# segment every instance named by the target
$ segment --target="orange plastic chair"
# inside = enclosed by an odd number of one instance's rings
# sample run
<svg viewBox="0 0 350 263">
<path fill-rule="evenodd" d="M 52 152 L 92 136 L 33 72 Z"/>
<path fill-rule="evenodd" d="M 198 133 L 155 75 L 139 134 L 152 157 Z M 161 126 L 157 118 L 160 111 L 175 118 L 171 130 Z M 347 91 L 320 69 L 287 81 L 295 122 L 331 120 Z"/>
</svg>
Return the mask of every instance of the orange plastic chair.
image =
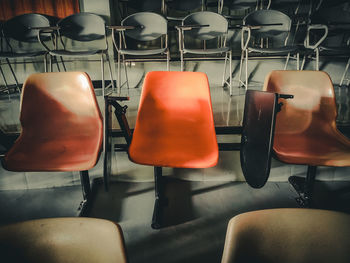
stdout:
<svg viewBox="0 0 350 263">
<path fill-rule="evenodd" d="M 152 223 L 152 228 L 157 228 L 161 227 L 161 208 L 165 201 L 162 185 L 163 184 L 161 167 L 192 168 L 205 168 L 215 166 L 218 160 L 218 146 L 216 137 L 208 79 L 204 73 L 194 72 L 168 72 L 150 72 L 146 75 L 141 95 L 139 108 L 132 140 L 129 149 L 129 158 L 134 162 L 139 164 L 155 166 L 156 200 Z"/>
<path fill-rule="evenodd" d="M 102 149 L 103 133 L 103 122 L 101 113 L 99 109 L 91 81 L 88 75 L 82 72 L 59 72 L 57 73 L 44 73 L 34 74 L 28 77 L 23 86 L 21 102 L 20 120 L 22 128 L 21 134 L 13 146 L 5 155 L 3 162 L 4 168 L 11 171 L 80 171 L 84 194 L 84 200 L 87 201 L 90 194 L 90 182 L 87 170 L 95 166 L 99 158 Z"/>
<path fill-rule="evenodd" d="M 294 99 L 285 101 L 280 113 L 277 116 L 273 149 L 277 158 L 283 162 L 287 163 L 308 165 L 308 172 L 305 180 L 301 178 L 293 176 L 288 179 L 300 194 L 298 201 L 302 204 L 307 205 L 311 203 L 313 185 L 315 178 L 317 166 L 350 166 L 350 140 L 343 135 L 336 127 L 336 121 L 337 113 L 334 90 L 332 82 L 327 73 L 318 71 L 272 71 L 266 78 L 264 86 L 264 90 L 272 92 L 282 93 L 286 93 L 294 95 Z"/>
</svg>

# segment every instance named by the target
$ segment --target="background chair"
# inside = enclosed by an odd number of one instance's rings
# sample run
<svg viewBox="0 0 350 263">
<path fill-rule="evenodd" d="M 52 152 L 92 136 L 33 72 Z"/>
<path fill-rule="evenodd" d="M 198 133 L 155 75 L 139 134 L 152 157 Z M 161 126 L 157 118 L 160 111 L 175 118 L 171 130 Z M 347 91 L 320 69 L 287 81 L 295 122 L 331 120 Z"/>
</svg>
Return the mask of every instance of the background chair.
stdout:
<svg viewBox="0 0 350 263">
<path fill-rule="evenodd" d="M 198 55 L 196 56 L 204 57 L 225 54 L 224 60 L 225 59 L 222 83 L 223 87 L 226 83 L 230 90 L 230 95 L 232 95 L 232 52 L 229 47 L 226 46 L 228 27 L 228 22 L 224 17 L 216 13 L 207 11 L 193 13 L 185 17 L 182 22 L 182 26 L 177 27 L 179 34 L 179 45 L 181 64 L 181 71 L 184 71 L 184 61 L 187 54 Z M 227 60 L 229 63 L 229 81 L 227 82 L 225 78 L 226 72 Z M 192 46 L 199 43 L 193 43 L 194 40 L 198 40 L 202 42 L 202 47 Z M 188 44 L 191 40 L 192 47 Z"/>
<path fill-rule="evenodd" d="M 236 216 L 231 219 L 228 225 L 225 244 L 221 263 L 243 263 L 248 262 L 271 263 L 277 263 L 281 262 L 290 263 L 324 263 L 328 262 L 343 263 L 350 261 L 350 256 L 348 249 L 350 242 L 350 215 L 343 213 L 332 211 L 309 209 L 281 208 L 283 209 L 270 209 L 250 212 L 241 214 Z"/>
<path fill-rule="evenodd" d="M 3 162 L 4 168 L 11 171 L 22 171 L 26 172 L 35 171 L 80 171 L 80 177 L 83 188 L 84 201 L 81 213 L 84 213 L 90 199 L 91 191 L 88 170 L 96 165 L 102 149 L 103 131 L 103 125 L 101 113 L 98 106 L 91 80 L 87 74 L 80 72 L 61 72 L 59 73 L 39 73 L 29 76 L 23 86 L 22 93 L 20 118 L 22 130 L 20 136 L 9 151 L 5 155 Z"/>
<path fill-rule="evenodd" d="M 39 37 L 40 41 L 44 46 L 52 57 L 70 58 L 85 58 L 98 55 L 100 56 L 101 66 L 102 90 L 102 97 L 105 93 L 105 89 L 111 86 L 114 91 L 114 84 L 111 66 L 108 54 L 108 44 L 106 34 L 106 30 L 105 21 L 98 15 L 90 13 L 77 13 L 62 19 L 57 22 L 57 28 L 53 28 L 59 40 L 55 49 L 50 49 L 42 40 L 42 34 L 51 29 L 45 29 L 45 28 L 40 31 Z M 106 87 L 105 85 L 104 64 L 105 59 L 107 60 L 110 74 L 111 84 Z M 64 69 L 66 69 L 65 65 L 63 64 Z"/>
<path fill-rule="evenodd" d="M 23 262 L 32 263 L 36 262 L 59 263 L 94 263 L 98 262 L 111 263 L 127 263 L 127 258 L 122 230 L 118 224 L 103 219 L 87 218 L 52 218 L 48 219 L 40 219 L 27 221 L 4 226 L 0 227 L 0 251 L 2 256 L 2 262 L 7 263 L 12 262 L 16 263 Z"/>
<path fill-rule="evenodd" d="M 350 63 L 350 22 L 344 22 L 344 17 L 348 17 L 349 13 L 341 8 L 333 7 L 333 10 L 336 10 L 337 16 L 330 15 L 330 7 L 328 6 L 322 8 L 311 17 L 311 24 L 307 28 L 307 32 L 304 44 L 305 48 L 311 52 L 311 54 L 306 54 L 303 59 L 302 70 L 304 66 L 306 57 L 315 60 L 315 70 L 320 70 L 320 63 L 319 59 L 321 55 L 333 58 L 345 56 L 348 60 L 339 83 L 340 87 L 343 85 Z M 349 79 L 347 84 L 349 86 Z"/>
<path fill-rule="evenodd" d="M 49 27 L 50 23 L 49 19 L 43 15 L 39 14 L 29 13 L 14 17 L 9 20 L 4 22 L 2 29 L 2 32 L 4 39 L 0 53 L 0 60 L 5 60 L 10 70 L 15 82 L 17 90 L 20 90 L 18 79 L 12 66 L 11 65 L 10 60 L 23 58 L 23 59 L 40 57 L 44 57 L 44 67 L 43 71 L 47 72 L 46 56 L 47 52 L 38 42 L 37 36 L 39 29 L 31 29 L 37 27 Z M 50 35 L 47 34 L 42 37 L 43 41 L 46 41 L 50 39 Z M 7 90 L 9 90 L 9 85 L 3 73 L 2 73 Z M 3 72 L 3 70 L 0 63 L 0 71 Z"/>
<path fill-rule="evenodd" d="M 121 63 L 125 64 L 124 65 L 127 87 L 129 87 L 126 64 L 127 56 L 146 59 L 153 61 L 158 60 L 155 56 L 156 55 L 166 56 L 167 70 L 169 70 L 170 53 L 168 49 L 167 20 L 162 16 L 158 14 L 150 12 L 141 12 L 130 15 L 121 22 L 121 26 L 114 27 L 112 32 L 113 42 L 118 55 L 118 87 L 120 91 L 122 86 L 121 81 Z M 138 43 L 143 47 L 138 48 Z M 117 37 L 115 31 L 119 32 Z"/>
<path fill-rule="evenodd" d="M 299 69 L 299 52 L 297 46 L 289 43 L 291 26 L 291 20 L 288 16 L 281 12 L 276 10 L 257 10 L 249 14 L 243 19 L 243 23 L 241 45 L 242 51 L 240 64 L 239 79 L 240 82 L 247 90 L 248 86 L 248 58 L 250 53 L 254 53 L 258 55 L 265 56 L 273 55 L 274 56 L 286 56 L 286 60 L 284 69 L 286 69 L 290 58 L 294 55 L 296 56 L 297 64 L 296 68 Z M 245 81 L 242 81 L 241 78 L 244 60 L 245 60 Z"/>
<path fill-rule="evenodd" d="M 182 21 L 184 18 L 186 16 L 192 12 L 199 11 L 203 11 L 205 8 L 205 0 L 194 0 L 190 1 L 184 0 L 165 0 L 165 12 L 166 17 L 169 21 L 173 20 L 174 21 Z"/>
<path fill-rule="evenodd" d="M 333 86 L 331 79 L 325 72 L 317 71 L 273 71 L 265 78 L 264 90 L 272 92 L 285 93 L 294 95 L 294 99 L 286 101 L 277 117 L 276 124 L 273 150 L 277 159 L 286 163 L 307 165 L 308 168 L 306 179 L 293 176 L 288 179 L 299 193 L 298 201 L 303 205 L 311 205 L 313 186 L 316 174 L 316 170 L 317 166 L 334 166 L 339 167 L 350 166 L 350 140 L 343 135 L 336 127 L 336 123 L 337 111 Z"/>
</svg>

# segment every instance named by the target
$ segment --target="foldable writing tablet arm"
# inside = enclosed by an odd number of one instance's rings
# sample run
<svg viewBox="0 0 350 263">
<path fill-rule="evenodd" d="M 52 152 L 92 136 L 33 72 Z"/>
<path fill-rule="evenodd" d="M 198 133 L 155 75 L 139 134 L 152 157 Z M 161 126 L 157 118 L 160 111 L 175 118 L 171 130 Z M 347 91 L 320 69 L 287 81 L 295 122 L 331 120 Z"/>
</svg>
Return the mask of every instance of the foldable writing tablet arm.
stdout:
<svg viewBox="0 0 350 263">
<path fill-rule="evenodd" d="M 260 188 L 264 186 L 269 176 L 273 138 L 275 119 L 276 115 L 283 103 L 278 103 L 278 98 L 292 98 L 292 96 L 286 95 L 281 95 L 276 93 L 248 90 L 246 96 L 244 116 L 242 127 L 234 127 L 216 128 L 216 134 L 242 134 L 241 144 L 225 143 L 219 144 L 219 150 L 241 150 L 241 164 L 244 175 L 248 184 L 255 188 Z M 157 229 L 163 225 L 162 218 L 162 211 L 167 202 L 164 192 L 164 179 L 162 176 L 162 167 L 158 165 L 154 165 L 155 187 L 155 203 L 151 227 Z M 115 109 L 115 116 L 116 116 L 122 131 L 122 135 L 126 141 L 126 145 L 115 145 L 115 150 L 124 150 L 128 148 L 132 140 L 132 130 L 130 129 L 125 115 L 126 111 L 126 106 L 122 106 L 116 101 L 118 98 L 108 97 L 107 100 L 107 122 L 111 122 L 111 111 L 112 105 Z M 105 178 L 105 182 L 108 182 L 108 178 Z M 109 134 L 105 137 L 108 138 Z"/>
</svg>

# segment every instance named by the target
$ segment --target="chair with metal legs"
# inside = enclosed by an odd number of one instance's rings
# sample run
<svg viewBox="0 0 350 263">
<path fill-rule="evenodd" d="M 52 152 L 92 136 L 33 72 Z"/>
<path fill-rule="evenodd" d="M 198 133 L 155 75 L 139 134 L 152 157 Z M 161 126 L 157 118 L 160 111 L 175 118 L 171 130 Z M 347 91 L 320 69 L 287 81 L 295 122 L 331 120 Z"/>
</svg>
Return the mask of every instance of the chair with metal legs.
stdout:
<svg viewBox="0 0 350 263">
<path fill-rule="evenodd" d="M 25 172 L 38 171 L 80 171 L 80 177 L 82 185 L 84 201 L 82 202 L 80 214 L 85 214 L 88 208 L 91 197 L 90 183 L 88 170 L 96 165 L 102 151 L 103 133 L 103 119 L 96 98 L 91 80 L 87 74 L 82 72 L 59 72 L 55 73 L 38 73 L 30 75 L 23 85 L 20 109 L 20 119 L 22 130 L 19 137 L 5 155 L 3 161 L 4 168 L 10 171 L 21 171 Z"/>
<path fill-rule="evenodd" d="M 57 57 L 64 58 L 81 58 L 86 59 L 87 57 L 100 56 L 101 68 L 101 79 L 102 95 L 104 98 L 105 90 L 111 86 L 114 91 L 114 84 L 112 70 L 108 52 L 108 45 L 105 21 L 98 15 L 91 13 L 86 13 L 82 12 L 82 13 L 73 14 L 58 21 L 57 26 L 49 28 L 42 28 L 39 32 L 39 40 L 47 50 L 50 56 L 56 59 L 57 63 Z M 57 38 L 56 48 L 49 48 L 42 40 L 42 35 L 48 32 L 54 33 Z M 107 62 L 111 81 L 109 85 L 105 86 L 104 64 L 106 59 Z M 65 71 L 67 70 L 62 58 L 62 63 Z M 52 72 L 52 58 L 50 62 Z"/>
<path fill-rule="evenodd" d="M 18 79 L 12 66 L 10 60 L 26 59 L 30 58 L 31 59 L 38 57 L 44 57 L 44 66 L 43 71 L 47 72 L 47 63 L 46 59 L 47 51 L 39 44 L 37 37 L 39 29 L 32 29 L 38 27 L 50 27 L 50 20 L 42 14 L 29 13 L 14 17 L 4 22 L 2 26 L 2 33 L 4 40 L 1 44 L 0 56 L 0 60 L 4 59 L 8 66 L 15 82 L 17 90 L 20 91 L 20 87 Z M 9 85 L 0 63 L 0 70 L 6 87 L 9 92 Z M 51 39 L 47 34 L 43 36 L 43 41 L 47 41 Z"/>
<path fill-rule="evenodd" d="M 226 84 L 229 88 L 230 95 L 232 95 L 232 51 L 226 44 L 228 29 L 228 22 L 222 15 L 212 12 L 204 11 L 190 14 L 183 19 L 181 26 L 177 26 L 179 37 L 179 45 L 181 64 L 181 71 L 184 71 L 184 62 L 188 54 L 193 55 L 188 59 L 201 59 L 209 57 L 217 57 L 224 54 L 224 61 L 225 59 L 222 81 L 222 87 Z M 195 46 L 191 47 L 188 41 L 198 40 L 202 41 L 201 47 Z M 226 81 L 226 73 L 227 61 L 229 64 L 229 81 Z"/>
<path fill-rule="evenodd" d="M 126 62 L 135 59 L 143 61 L 151 61 L 164 60 L 164 55 L 166 60 L 167 70 L 169 70 L 170 53 L 168 47 L 167 20 L 162 16 L 158 14 L 150 12 L 141 12 L 130 15 L 121 22 L 121 26 L 111 26 L 114 46 L 118 54 L 118 88 L 120 92 L 122 86 L 126 83 L 129 90 L 129 84 L 128 80 Z M 123 63 L 125 72 L 126 82 L 122 84 L 121 81 L 121 63 Z"/>
<path fill-rule="evenodd" d="M 284 69 L 287 69 L 288 63 L 290 58 L 294 58 L 297 60 L 296 67 L 297 71 L 299 68 L 299 50 L 297 46 L 290 42 L 291 19 L 288 16 L 281 12 L 276 10 L 257 10 L 247 15 L 243 20 L 241 44 L 242 51 L 241 56 L 239 76 L 239 80 L 242 86 L 248 89 L 248 58 L 251 53 L 265 57 L 271 56 L 278 57 L 282 56 L 286 58 Z M 241 78 L 243 69 L 243 64 L 245 61 L 245 78 L 243 82 Z"/>
<path fill-rule="evenodd" d="M 302 205 L 308 206 L 312 205 L 313 187 L 315 180 L 317 166 L 326 166 L 343 167 L 350 166 L 350 140 L 341 133 L 337 128 L 336 124 L 337 110 L 335 100 L 334 88 L 331 80 L 327 73 L 320 71 L 273 71 L 265 78 L 264 90 L 269 92 L 286 93 L 294 95 L 294 100 L 284 102 L 281 112 L 277 115 L 273 150 L 277 159 L 283 162 L 293 164 L 307 165 L 308 167 L 306 178 L 291 176 L 289 180 L 299 194 L 297 201 Z"/>
</svg>

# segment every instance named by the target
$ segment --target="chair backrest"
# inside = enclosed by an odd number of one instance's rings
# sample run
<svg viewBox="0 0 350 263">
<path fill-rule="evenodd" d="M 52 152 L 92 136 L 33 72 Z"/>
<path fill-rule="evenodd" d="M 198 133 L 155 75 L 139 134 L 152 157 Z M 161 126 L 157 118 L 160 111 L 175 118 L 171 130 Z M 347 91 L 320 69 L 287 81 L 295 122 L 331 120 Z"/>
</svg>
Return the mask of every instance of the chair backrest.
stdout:
<svg viewBox="0 0 350 263">
<path fill-rule="evenodd" d="M 13 146 L 4 156 L 5 169 L 17 171 L 78 171 L 91 169 L 97 163 L 101 151 L 103 136 L 103 125 L 102 116 L 98 106 L 92 83 L 88 75 L 82 72 L 57 72 L 53 73 L 39 73 L 30 75 L 23 85 L 20 108 L 20 121 L 22 129 L 21 134 Z"/>
<path fill-rule="evenodd" d="M 32 13 L 28 13 L 14 17 L 4 23 L 3 28 L 4 37 L 8 37 L 17 40 L 17 41 L 33 43 L 38 42 L 38 38 L 37 37 L 39 29 L 31 29 L 31 27 L 47 27 L 51 25 L 47 17 L 44 16 L 44 15 Z"/>
<path fill-rule="evenodd" d="M 334 90 L 332 82 L 328 74 L 321 71 L 273 71 L 265 78 L 264 90 L 277 93 L 294 95 L 293 99 L 283 101 L 283 106 L 281 110 L 277 115 L 276 127 L 275 129 L 276 139 L 278 133 L 291 134 L 298 134 L 306 132 L 310 130 L 314 133 L 330 127 L 335 127 L 336 123 L 337 111 Z M 275 147 L 279 142 L 275 140 Z"/>
<path fill-rule="evenodd" d="M 151 41 L 156 39 L 167 33 L 167 20 L 162 16 L 158 14 L 150 12 L 141 12 L 130 15 L 121 22 L 121 25 L 126 26 L 135 26 L 135 29 L 126 30 L 125 35 L 136 40 L 141 41 Z"/>
<path fill-rule="evenodd" d="M 291 19 L 285 14 L 279 11 L 275 10 L 256 10 L 247 15 L 243 20 L 243 25 L 252 26 L 256 26 L 263 25 L 257 28 L 251 30 L 251 35 L 258 38 L 263 38 L 267 37 L 271 38 L 278 37 L 286 38 L 290 32 L 291 26 Z M 275 23 L 277 25 L 271 25 Z"/>
<path fill-rule="evenodd" d="M 88 218 L 75 217 L 77 218 L 52 218 L 31 220 L 12 224 L 0 227 L 0 251 L 3 263 L 18 263 L 22 262 L 31 263 L 37 262 L 56 263 L 94 263 L 98 262 L 111 263 L 127 263 L 127 258 L 122 230 L 118 224 L 104 219 Z"/>
<path fill-rule="evenodd" d="M 77 41 L 92 41 L 104 38 L 106 35 L 106 31 L 105 22 L 101 16 L 91 13 L 86 13 L 82 12 L 82 13 L 73 14 L 60 20 L 57 24 L 60 28 L 59 31 L 60 35 Z"/>
<path fill-rule="evenodd" d="M 228 27 L 228 21 L 221 15 L 213 12 L 207 11 L 200 12 L 196 12 L 191 14 L 187 16 L 183 19 L 182 25 L 206 25 L 203 27 L 196 29 L 189 30 L 188 32 L 185 32 L 185 35 L 189 35 L 194 38 L 202 40 L 208 40 L 216 38 L 221 36 L 227 33 Z"/>
<path fill-rule="evenodd" d="M 284 208 L 280 209 L 269 209 L 244 213 L 234 217 L 230 220 L 227 230 L 224 251 L 221 263 L 244 263 L 248 262 L 271 263 L 278 263 L 282 262 L 287 263 L 324 263 L 328 262 L 341 263 L 350 262 L 350 254 L 348 250 L 350 243 L 350 215 L 334 211 L 312 209 L 290 208 Z"/>
</svg>

